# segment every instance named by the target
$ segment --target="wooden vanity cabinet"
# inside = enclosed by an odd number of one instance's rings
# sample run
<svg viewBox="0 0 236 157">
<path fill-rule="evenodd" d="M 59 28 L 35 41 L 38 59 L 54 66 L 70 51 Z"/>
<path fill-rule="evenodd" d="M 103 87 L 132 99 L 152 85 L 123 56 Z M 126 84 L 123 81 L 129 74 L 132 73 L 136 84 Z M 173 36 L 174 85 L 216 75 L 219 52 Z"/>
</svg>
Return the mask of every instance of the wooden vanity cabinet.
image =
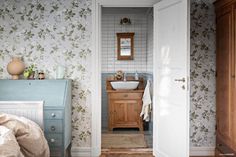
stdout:
<svg viewBox="0 0 236 157">
<path fill-rule="evenodd" d="M 218 154 L 231 154 L 236 157 L 236 105 L 235 74 L 235 52 L 236 22 L 236 0 L 218 0 L 215 2 L 216 14 L 216 49 L 216 147 Z"/>
<path fill-rule="evenodd" d="M 114 127 L 115 128 L 139 128 L 140 131 L 143 131 L 143 122 L 141 117 L 140 116 L 141 111 L 142 107 L 142 100 L 143 90 L 134 90 L 132 91 L 108 91 L 108 100 L 109 120 L 109 130 L 112 131 Z"/>
<path fill-rule="evenodd" d="M 108 128 L 111 132 L 114 128 L 139 128 L 140 131 L 143 131 L 143 121 L 140 115 L 142 108 L 142 98 L 144 91 L 144 82 L 143 78 L 139 78 L 139 84 L 136 90 L 114 90 L 111 85 L 112 80 L 113 81 L 119 81 L 121 80 L 117 80 L 112 76 L 107 78 L 106 83 L 106 87 L 108 98 Z M 127 81 L 136 81 L 133 76 L 127 76 Z"/>
</svg>

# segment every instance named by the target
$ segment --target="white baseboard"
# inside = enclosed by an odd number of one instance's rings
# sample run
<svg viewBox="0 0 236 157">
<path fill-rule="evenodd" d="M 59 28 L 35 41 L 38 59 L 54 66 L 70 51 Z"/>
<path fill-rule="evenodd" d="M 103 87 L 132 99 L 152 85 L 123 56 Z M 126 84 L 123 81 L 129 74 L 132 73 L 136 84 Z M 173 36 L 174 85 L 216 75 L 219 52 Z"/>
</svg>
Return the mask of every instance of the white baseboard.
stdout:
<svg viewBox="0 0 236 157">
<path fill-rule="evenodd" d="M 72 147 L 71 150 L 71 156 L 74 157 L 91 157 L 91 147 Z"/>
<path fill-rule="evenodd" d="M 190 156 L 214 156 L 215 154 L 215 147 L 191 147 L 190 150 Z"/>
<path fill-rule="evenodd" d="M 215 154 L 215 147 L 191 147 L 190 150 L 190 156 L 214 156 Z M 71 149 L 71 153 L 72 157 L 91 157 L 91 147 L 72 147 Z"/>
</svg>

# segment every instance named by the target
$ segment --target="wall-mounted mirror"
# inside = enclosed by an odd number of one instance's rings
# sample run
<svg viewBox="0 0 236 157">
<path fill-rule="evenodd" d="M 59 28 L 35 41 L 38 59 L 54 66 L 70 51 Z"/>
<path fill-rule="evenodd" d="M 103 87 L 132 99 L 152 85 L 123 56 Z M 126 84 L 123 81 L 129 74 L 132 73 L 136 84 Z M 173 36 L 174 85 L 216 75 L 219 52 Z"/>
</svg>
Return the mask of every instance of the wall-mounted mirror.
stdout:
<svg viewBox="0 0 236 157">
<path fill-rule="evenodd" d="M 134 44 L 133 39 L 134 41 L 133 37 L 134 39 L 134 33 L 117 33 L 117 59 L 120 60 L 133 60 L 134 48 Z"/>
</svg>

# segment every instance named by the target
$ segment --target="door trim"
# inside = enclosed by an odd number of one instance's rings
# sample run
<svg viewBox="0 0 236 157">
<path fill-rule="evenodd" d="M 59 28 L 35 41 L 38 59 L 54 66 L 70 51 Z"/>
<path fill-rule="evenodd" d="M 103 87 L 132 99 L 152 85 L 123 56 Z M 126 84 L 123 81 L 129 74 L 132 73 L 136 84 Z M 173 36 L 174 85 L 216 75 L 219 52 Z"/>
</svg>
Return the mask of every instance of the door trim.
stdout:
<svg viewBox="0 0 236 157">
<path fill-rule="evenodd" d="M 117 0 L 92 0 L 92 58 L 91 60 L 93 64 L 91 66 L 92 81 L 91 94 L 91 110 L 92 116 L 91 121 L 92 119 L 91 126 L 91 156 L 94 157 L 98 157 L 101 153 L 101 96 L 102 98 L 101 91 L 101 7 L 153 7 L 154 4 L 159 2 L 162 0 Z M 156 62 L 156 58 L 154 56 L 153 58 L 153 84 L 155 85 L 156 76 L 155 73 Z M 153 106 L 155 106 L 155 96 L 153 96 Z M 153 121 L 153 125 L 156 125 L 155 115 Z M 158 145 L 157 144 L 154 139 L 153 142 L 153 146 L 154 146 Z M 153 92 L 155 93 L 157 92 L 154 87 Z M 155 133 L 154 132 L 153 137 L 155 137 Z"/>
</svg>

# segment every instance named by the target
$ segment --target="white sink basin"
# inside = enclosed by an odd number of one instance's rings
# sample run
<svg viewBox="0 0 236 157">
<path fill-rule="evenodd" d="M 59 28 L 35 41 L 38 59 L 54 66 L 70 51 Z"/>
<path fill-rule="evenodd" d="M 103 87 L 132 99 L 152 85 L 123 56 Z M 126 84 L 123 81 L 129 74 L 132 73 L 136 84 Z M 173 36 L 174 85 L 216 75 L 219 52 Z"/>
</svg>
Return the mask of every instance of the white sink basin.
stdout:
<svg viewBox="0 0 236 157">
<path fill-rule="evenodd" d="M 115 82 L 111 82 L 111 84 L 113 88 L 114 89 L 120 90 L 118 89 L 122 90 L 120 89 L 132 90 L 137 88 L 139 83 L 138 81 L 113 81 Z"/>
</svg>

